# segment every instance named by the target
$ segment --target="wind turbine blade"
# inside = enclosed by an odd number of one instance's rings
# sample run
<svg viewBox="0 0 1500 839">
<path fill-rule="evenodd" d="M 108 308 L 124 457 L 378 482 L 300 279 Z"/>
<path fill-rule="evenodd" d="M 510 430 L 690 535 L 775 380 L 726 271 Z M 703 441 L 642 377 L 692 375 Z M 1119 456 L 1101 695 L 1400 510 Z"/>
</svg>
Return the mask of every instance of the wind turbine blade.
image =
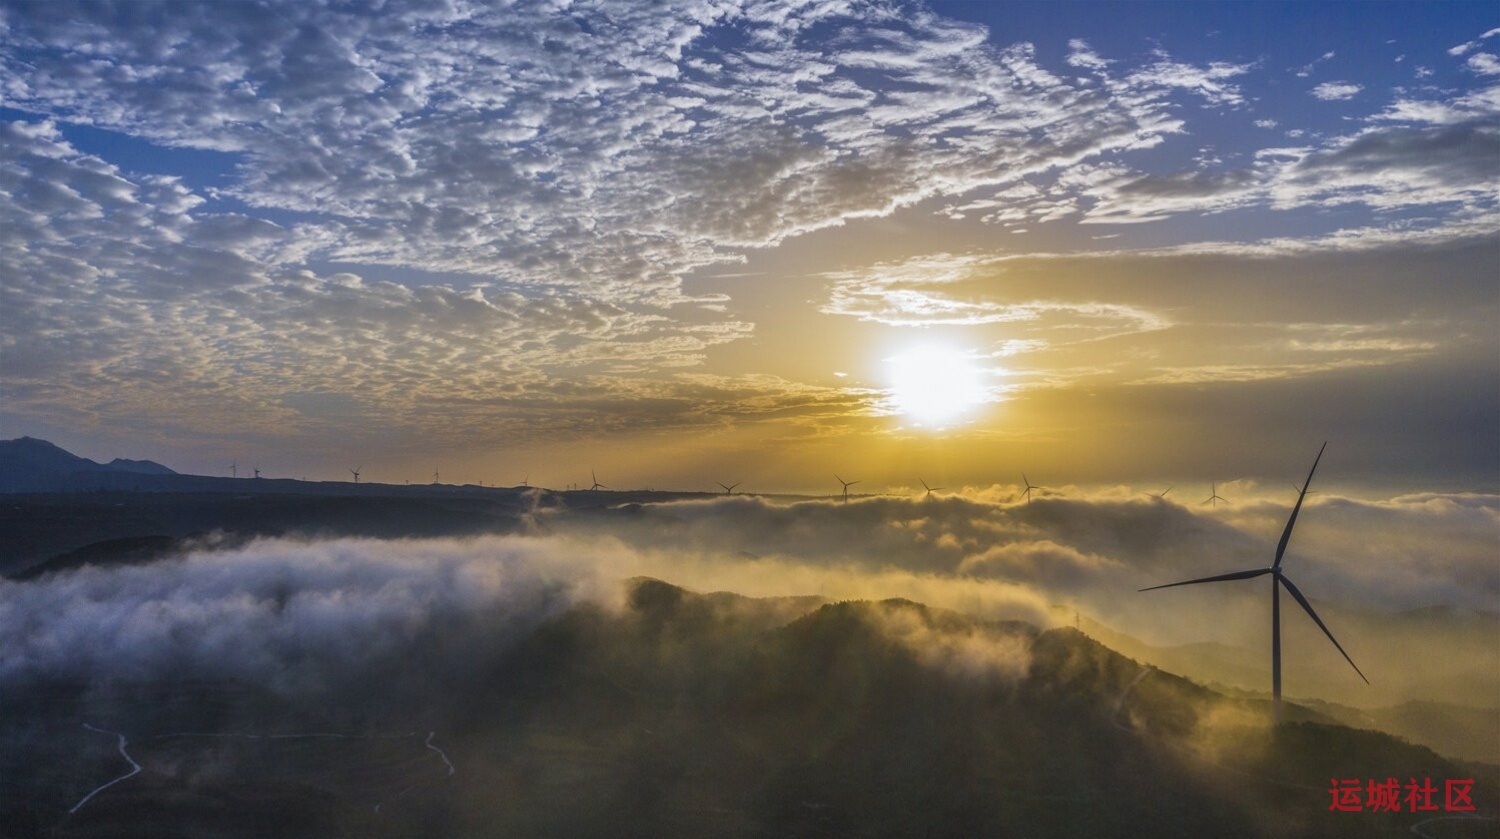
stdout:
<svg viewBox="0 0 1500 839">
<path fill-rule="evenodd" d="M 1245 571 L 1235 572 L 1226 574 L 1171 583 L 1141 589 L 1137 591 L 1147 591 L 1164 588 L 1192 584 L 1245 579 L 1249 579 L 1271 573 L 1271 568 L 1262 568 Z"/>
<path fill-rule="evenodd" d="M 1283 575 L 1277 575 L 1280 581 L 1315 622 L 1348 662 L 1368 685 L 1369 681 L 1354 663 L 1350 657 L 1316 613 L 1308 601 L 1291 581 Z"/>
<path fill-rule="evenodd" d="M 1272 568 L 1277 570 L 1281 563 L 1290 538 L 1291 533 L 1309 486 L 1310 482 L 1327 444 L 1325 440 L 1302 488 L 1297 501 L 1285 527 L 1284 531 L 1279 541 Z"/>
</svg>

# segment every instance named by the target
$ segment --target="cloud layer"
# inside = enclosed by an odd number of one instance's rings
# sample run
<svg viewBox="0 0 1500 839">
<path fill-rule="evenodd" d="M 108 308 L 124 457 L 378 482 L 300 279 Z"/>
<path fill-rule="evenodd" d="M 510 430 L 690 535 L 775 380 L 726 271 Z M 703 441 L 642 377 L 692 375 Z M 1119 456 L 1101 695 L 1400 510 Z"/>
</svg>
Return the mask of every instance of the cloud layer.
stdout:
<svg viewBox="0 0 1500 839">
<path fill-rule="evenodd" d="M 182 676 L 243 679 L 290 694 L 349 689 L 381 674 L 392 695 L 416 694 L 461 673 L 464 661 L 489 662 L 548 619 L 580 603 L 619 609 L 622 580 L 648 575 L 704 592 L 727 591 L 758 597 L 818 596 L 825 600 L 904 598 L 992 619 L 1020 619 L 1042 626 L 1073 622 L 1075 612 L 1152 643 L 1170 646 L 1209 641 L 1258 651 L 1264 643 L 1266 611 L 1262 587 L 1239 583 L 1136 593 L 1149 585 L 1266 565 L 1287 514 L 1286 494 L 1232 482 L 1217 487 L 1229 504 L 1211 508 L 1118 491 L 1095 496 L 1047 493 L 1027 505 L 1010 486 L 968 496 L 885 498 L 776 504 L 752 497 L 575 511 L 555 507 L 538 513 L 545 535 L 448 540 L 259 541 L 232 551 L 209 551 L 145 566 L 83 569 L 26 583 L 0 582 L 0 681 L 19 684 L 36 679 L 138 680 Z M 1376 686 L 1367 689 L 1333 668 L 1338 656 L 1310 623 L 1294 612 L 1284 618 L 1288 641 L 1299 652 L 1287 671 L 1302 691 L 1365 706 L 1421 698 L 1482 704 L 1495 673 L 1487 635 L 1500 587 L 1491 552 L 1500 526 L 1500 503 L 1493 496 L 1422 495 L 1372 502 L 1315 494 L 1303 511 L 1285 567 Z M 923 649 L 934 666 L 993 676 L 1012 671 L 1015 658 L 969 637 L 928 638 L 914 626 L 892 626 L 892 638 Z M 1422 646 L 1439 645 L 1451 654 L 1423 662 Z M 1249 668 L 1246 687 L 1259 688 L 1257 669 Z"/>
<path fill-rule="evenodd" d="M 852 423 L 879 410 L 879 395 L 818 384 L 805 368 L 714 364 L 783 312 L 824 302 L 785 272 L 727 292 L 697 293 L 690 280 L 708 270 L 836 232 L 894 219 L 964 233 L 970 248 L 912 248 L 872 265 L 845 258 L 822 311 L 882 327 L 1013 328 L 1006 351 L 1018 355 L 1087 339 L 1127 340 L 1181 321 L 1177 311 L 1115 293 L 963 293 L 923 272 L 942 262 L 991 268 L 1018 254 L 989 240 L 991 226 L 1066 230 L 1078 239 L 1031 254 L 1098 253 L 1090 232 L 1179 220 L 1170 251 L 1287 258 L 1364 249 L 1494 242 L 1500 98 L 1487 64 L 1489 32 L 1445 56 L 1465 85 L 1385 88 L 1319 81 L 1353 111 L 1339 130 L 1306 130 L 1257 96 L 1272 69 L 1248 60 L 1187 60 L 1162 48 L 1116 57 L 1075 36 L 1055 57 L 1044 46 L 904 3 L 722 2 L 643 9 L 632 3 L 386 4 L 378 15 L 335 4 L 20 4 L 1 11 L 0 211 L 3 384 L 7 416 L 22 423 L 211 447 L 231 428 L 258 447 L 294 437 L 305 451 L 355 441 L 364 448 L 491 447 L 618 432 L 681 430 L 837 415 Z M 1381 346 L 1403 359 L 1431 348 L 1430 332 L 1357 322 L 1302 341 L 1335 364 L 1366 364 Z M 1204 238 L 1195 220 L 1244 213 L 1258 219 L 1243 236 Z M 1243 123 L 1266 126 L 1231 153 L 1200 137 Z M 1049 364 L 1051 384 L 1095 366 Z M 1282 375 L 1329 368 L 1280 364 Z M 1192 379 L 1176 369 L 1156 381 Z"/>
</svg>

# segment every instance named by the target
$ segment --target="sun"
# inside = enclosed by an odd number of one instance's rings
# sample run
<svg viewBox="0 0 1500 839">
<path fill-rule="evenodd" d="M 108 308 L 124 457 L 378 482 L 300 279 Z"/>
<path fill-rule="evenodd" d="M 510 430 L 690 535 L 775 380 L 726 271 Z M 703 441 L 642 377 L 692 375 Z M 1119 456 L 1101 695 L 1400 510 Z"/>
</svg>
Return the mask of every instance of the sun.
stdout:
<svg viewBox="0 0 1500 839">
<path fill-rule="evenodd" d="M 891 403 L 898 413 L 921 425 L 941 427 L 961 418 L 976 406 L 988 400 L 988 392 L 981 369 L 973 363 L 972 354 L 940 346 L 923 346 L 912 348 L 887 359 Z"/>
</svg>

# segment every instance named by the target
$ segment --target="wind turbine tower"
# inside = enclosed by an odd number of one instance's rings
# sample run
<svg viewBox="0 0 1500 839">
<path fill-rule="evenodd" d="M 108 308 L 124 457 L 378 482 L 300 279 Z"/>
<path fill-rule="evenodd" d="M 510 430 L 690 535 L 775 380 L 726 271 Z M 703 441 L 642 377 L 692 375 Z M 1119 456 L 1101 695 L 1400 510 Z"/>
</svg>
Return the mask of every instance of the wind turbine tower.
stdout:
<svg viewBox="0 0 1500 839">
<path fill-rule="evenodd" d="M 1024 489 L 1028 505 L 1031 501 L 1031 495 L 1034 490 L 1041 490 L 1046 488 L 1039 486 L 1030 484 L 1029 479 L 1022 473 Z"/>
<path fill-rule="evenodd" d="M 1283 721 L 1282 694 L 1280 617 L 1279 594 L 1283 586 L 1319 627 L 1360 677 L 1368 685 L 1368 681 L 1317 614 L 1306 598 L 1281 569 L 1282 561 L 1301 507 L 1308 492 L 1308 487 L 1326 445 L 1325 441 L 1303 486 L 1278 543 L 1273 562 L 1269 567 L 1236 572 L 1140 589 L 1144 591 L 1191 584 L 1246 579 L 1267 575 L 1272 575 L 1272 662 L 1273 718 L 1278 725 Z"/>
</svg>

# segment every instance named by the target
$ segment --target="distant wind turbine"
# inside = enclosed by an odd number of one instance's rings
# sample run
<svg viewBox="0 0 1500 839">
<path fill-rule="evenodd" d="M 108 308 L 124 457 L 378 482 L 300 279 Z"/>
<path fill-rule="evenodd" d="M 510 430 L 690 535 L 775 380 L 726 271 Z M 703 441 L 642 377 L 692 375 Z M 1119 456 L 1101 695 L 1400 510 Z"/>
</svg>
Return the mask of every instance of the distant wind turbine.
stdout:
<svg viewBox="0 0 1500 839">
<path fill-rule="evenodd" d="M 1158 499 L 1163 499 L 1171 490 L 1176 485 L 1171 485 L 1166 489 L 1159 493 L 1147 493 Z"/>
<path fill-rule="evenodd" d="M 1030 484 L 1028 479 L 1023 472 L 1023 483 L 1025 486 L 1024 493 L 1027 499 L 1027 503 L 1029 504 L 1031 500 L 1031 494 L 1033 490 L 1042 490 L 1046 488 Z"/>
<path fill-rule="evenodd" d="M 237 478 L 237 461 L 232 462 L 229 468 L 231 472 L 232 477 Z"/>
<path fill-rule="evenodd" d="M 860 482 L 860 480 L 849 481 L 845 481 L 835 473 L 836 478 L 843 486 L 843 501 L 847 503 L 849 496 L 849 487 Z"/>
<path fill-rule="evenodd" d="M 355 467 L 348 470 L 352 475 L 354 479 L 354 483 L 359 484 L 359 478 L 362 467 Z"/>
<path fill-rule="evenodd" d="M 435 485 L 440 483 L 440 474 L 438 470 L 435 470 L 433 474 L 433 479 L 432 483 Z"/>
<path fill-rule="evenodd" d="M 253 471 L 254 471 L 254 478 L 259 479 L 261 475 L 261 470 L 256 466 Z"/>
<path fill-rule="evenodd" d="M 946 487 L 938 487 L 934 488 L 927 485 L 924 480 L 919 478 L 919 481 L 923 486 L 926 491 L 924 497 L 924 498 L 931 497 L 934 492 L 943 490 Z"/>
<path fill-rule="evenodd" d="M 1212 488 L 1212 493 L 1210 497 L 1203 502 L 1204 503 L 1216 507 L 1217 503 L 1221 501 L 1228 503 L 1227 499 L 1217 495 L 1216 488 L 1216 482 L 1211 484 Z"/>
<path fill-rule="evenodd" d="M 715 482 L 724 489 L 726 495 L 732 495 L 735 488 L 744 482 L 740 481 L 730 485 L 726 485 L 721 482 Z"/>
<path fill-rule="evenodd" d="M 1290 515 L 1277 547 L 1273 563 L 1270 567 L 1230 573 L 1150 587 L 1139 590 L 1144 591 L 1191 584 L 1254 578 L 1268 574 L 1272 576 L 1272 655 L 1273 719 L 1279 725 L 1283 720 L 1282 702 L 1281 647 L 1279 593 L 1282 585 L 1303 608 L 1365 682 L 1370 683 L 1319 617 L 1304 595 L 1280 569 L 1290 537 L 1317 465 L 1326 446 L 1325 441 L 1299 493 L 1298 499 Z"/>
<path fill-rule="evenodd" d="M 603 489 L 607 490 L 609 488 L 597 481 L 596 473 L 591 468 L 591 477 L 593 482 L 589 491 L 593 491 Z"/>
</svg>

